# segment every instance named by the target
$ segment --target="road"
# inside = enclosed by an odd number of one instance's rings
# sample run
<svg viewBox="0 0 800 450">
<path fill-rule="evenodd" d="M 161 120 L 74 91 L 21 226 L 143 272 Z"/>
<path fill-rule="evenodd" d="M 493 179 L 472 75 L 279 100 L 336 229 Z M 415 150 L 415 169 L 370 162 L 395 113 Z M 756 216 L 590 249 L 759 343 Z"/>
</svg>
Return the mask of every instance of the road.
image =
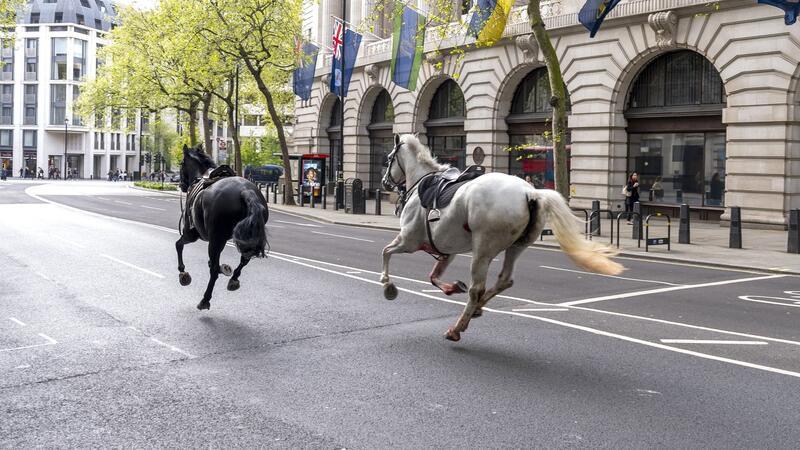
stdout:
<svg viewBox="0 0 800 450">
<path fill-rule="evenodd" d="M 457 318 L 466 297 L 437 294 L 425 280 L 434 260 L 422 254 L 396 256 L 391 271 L 402 293 L 393 303 L 383 299 L 378 277 L 381 249 L 393 236 L 393 232 L 320 223 L 272 211 L 268 225 L 270 256 L 245 267 L 240 291 L 226 292 L 224 277 L 217 285 L 210 312 L 195 310 L 208 276 L 205 244 L 186 246 L 186 264 L 195 281 L 188 288 L 178 285 L 174 244 L 180 205 L 177 197 L 140 191 L 104 182 L 73 183 L 0 185 L 0 301 L 0 447 L 169 447 L 416 448 L 578 447 L 795 448 L 800 436 L 796 423 L 800 378 L 800 281 L 797 277 L 622 259 L 628 270 L 620 277 L 598 276 L 578 271 L 561 252 L 530 248 L 518 262 L 514 287 L 490 304 L 490 311 L 472 323 L 459 344 L 443 340 L 443 333 Z M 468 281 L 469 256 L 456 256 L 446 275 Z M 238 259 L 234 248 L 226 248 L 222 259 L 232 266 Z"/>
</svg>

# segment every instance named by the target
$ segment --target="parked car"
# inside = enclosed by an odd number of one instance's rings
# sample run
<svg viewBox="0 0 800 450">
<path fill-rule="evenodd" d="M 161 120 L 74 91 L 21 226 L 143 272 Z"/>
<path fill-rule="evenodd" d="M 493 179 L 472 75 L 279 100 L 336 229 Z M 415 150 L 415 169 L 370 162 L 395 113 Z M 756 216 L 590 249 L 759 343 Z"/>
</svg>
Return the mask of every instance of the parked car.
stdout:
<svg viewBox="0 0 800 450">
<path fill-rule="evenodd" d="M 180 182 L 180 173 L 176 172 L 172 172 L 174 173 L 169 173 L 167 174 L 169 182 L 176 183 Z"/>
<path fill-rule="evenodd" d="M 273 165 L 267 165 L 258 167 L 246 166 L 244 170 L 244 178 L 257 183 L 277 183 L 283 174 L 283 169 L 281 166 Z"/>
</svg>

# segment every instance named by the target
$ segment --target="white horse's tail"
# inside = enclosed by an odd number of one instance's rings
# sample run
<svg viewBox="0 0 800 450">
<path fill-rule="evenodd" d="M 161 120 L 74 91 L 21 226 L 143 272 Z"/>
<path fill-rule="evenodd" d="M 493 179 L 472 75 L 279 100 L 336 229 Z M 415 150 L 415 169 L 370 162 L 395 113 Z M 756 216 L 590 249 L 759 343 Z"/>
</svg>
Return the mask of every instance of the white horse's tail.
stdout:
<svg viewBox="0 0 800 450">
<path fill-rule="evenodd" d="M 557 191 L 549 190 L 536 190 L 533 196 L 541 205 L 539 209 L 544 212 L 546 221 L 551 225 L 553 232 L 561 247 L 577 266 L 592 272 L 609 275 L 617 275 L 623 271 L 624 267 L 610 259 L 618 253 L 608 246 L 586 240 L 578 227 L 580 220 L 575 216 L 564 198 Z"/>
</svg>

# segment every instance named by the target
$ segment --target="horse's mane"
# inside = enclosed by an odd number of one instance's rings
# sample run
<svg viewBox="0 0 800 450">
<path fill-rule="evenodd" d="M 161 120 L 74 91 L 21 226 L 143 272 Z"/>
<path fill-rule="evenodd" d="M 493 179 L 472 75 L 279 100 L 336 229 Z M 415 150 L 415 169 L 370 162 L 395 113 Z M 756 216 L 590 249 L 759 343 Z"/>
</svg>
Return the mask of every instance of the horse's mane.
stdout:
<svg viewBox="0 0 800 450">
<path fill-rule="evenodd" d="M 208 156 L 202 149 L 201 145 L 189 150 L 188 155 L 197 162 L 198 162 L 203 169 L 213 168 L 217 167 L 210 156 Z"/>
<path fill-rule="evenodd" d="M 446 164 L 440 164 L 432 154 L 429 148 L 420 142 L 416 135 L 410 134 L 402 135 L 401 141 L 402 140 L 416 156 L 419 163 L 432 166 L 437 170 L 443 170 L 449 168 L 450 166 Z"/>
</svg>

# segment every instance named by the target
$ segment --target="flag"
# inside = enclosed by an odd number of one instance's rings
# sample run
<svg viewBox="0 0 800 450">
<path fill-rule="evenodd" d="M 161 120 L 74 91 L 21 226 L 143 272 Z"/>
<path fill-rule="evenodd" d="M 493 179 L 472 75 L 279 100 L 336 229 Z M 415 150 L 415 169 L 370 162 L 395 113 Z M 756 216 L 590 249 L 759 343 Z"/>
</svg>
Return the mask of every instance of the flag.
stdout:
<svg viewBox="0 0 800 450">
<path fill-rule="evenodd" d="M 477 0 L 477 9 L 473 14 L 468 27 L 468 34 L 475 38 L 478 44 L 491 44 L 497 41 L 502 37 L 514 0 Z"/>
<path fill-rule="evenodd" d="M 304 42 L 298 38 L 297 51 L 297 67 L 294 71 L 293 76 L 293 90 L 296 95 L 305 101 L 310 99 L 314 76 L 316 68 L 317 57 L 319 52 L 319 47 L 308 42 Z"/>
<path fill-rule="evenodd" d="M 587 0 L 586 2 L 579 12 L 579 20 L 590 32 L 590 37 L 595 37 L 605 18 L 620 1 L 621 0 Z"/>
<path fill-rule="evenodd" d="M 398 3 L 398 8 L 394 19 L 393 50 L 390 70 L 393 82 L 399 86 L 412 91 L 415 90 L 423 54 L 426 17 L 404 5 Z"/>
<path fill-rule="evenodd" d="M 786 25 L 790 25 L 795 24 L 800 13 L 800 0 L 758 0 L 758 3 L 771 5 L 783 9 L 785 13 L 785 21 Z"/>
<path fill-rule="evenodd" d="M 349 86 L 356 60 L 360 44 L 362 39 L 362 35 L 350 29 L 345 27 L 339 22 L 334 32 L 333 41 L 333 57 L 331 71 L 330 89 L 332 93 L 341 96 L 347 96 Z M 344 55 L 344 70 L 343 70 L 342 57 Z M 344 27 L 344 38 L 341 37 L 342 31 Z"/>
</svg>

